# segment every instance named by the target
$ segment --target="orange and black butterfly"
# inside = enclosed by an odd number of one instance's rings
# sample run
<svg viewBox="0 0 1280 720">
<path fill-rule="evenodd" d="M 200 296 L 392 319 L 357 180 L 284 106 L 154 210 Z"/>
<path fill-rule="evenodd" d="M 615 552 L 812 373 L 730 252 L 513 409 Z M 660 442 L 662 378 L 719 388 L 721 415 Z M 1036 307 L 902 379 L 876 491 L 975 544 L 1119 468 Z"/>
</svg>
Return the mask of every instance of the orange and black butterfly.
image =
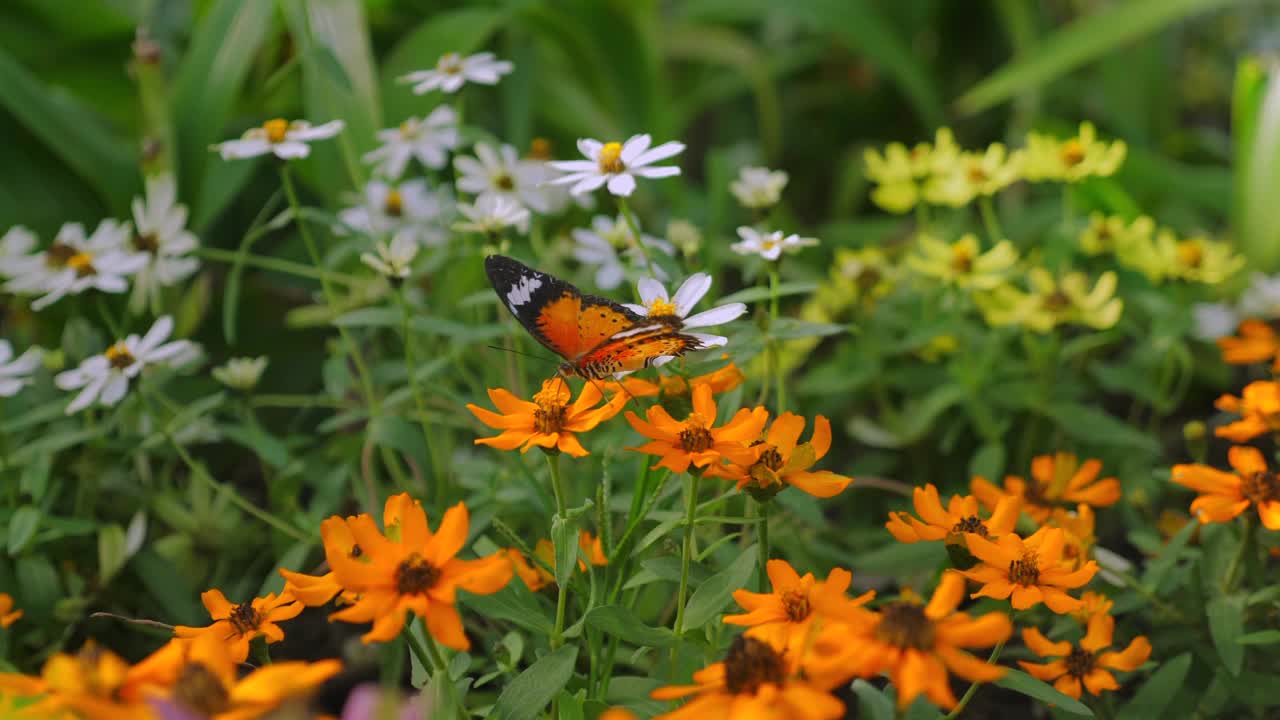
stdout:
<svg viewBox="0 0 1280 720">
<path fill-rule="evenodd" d="M 679 332 L 679 328 L 668 321 L 641 316 L 613 300 L 583 293 L 568 282 L 531 268 L 509 257 L 494 255 L 485 258 L 485 270 L 499 298 L 533 337 L 566 360 L 560 367 L 560 374 L 595 380 L 648 367 L 659 357 L 679 355 L 704 348 L 702 341 L 696 337 Z"/>
</svg>

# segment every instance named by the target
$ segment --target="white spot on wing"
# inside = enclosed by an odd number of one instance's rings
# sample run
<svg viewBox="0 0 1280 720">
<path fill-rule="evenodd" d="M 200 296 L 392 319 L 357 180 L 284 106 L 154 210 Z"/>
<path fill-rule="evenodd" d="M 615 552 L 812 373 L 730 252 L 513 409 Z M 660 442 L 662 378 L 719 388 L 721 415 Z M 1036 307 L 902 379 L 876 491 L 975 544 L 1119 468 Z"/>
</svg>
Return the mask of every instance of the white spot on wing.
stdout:
<svg viewBox="0 0 1280 720">
<path fill-rule="evenodd" d="M 620 339 L 633 336 L 660 329 L 664 327 L 662 324 L 653 324 L 629 329 L 616 333 L 609 338 L 612 339 Z"/>
<path fill-rule="evenodd" d="M 524 276 L 518 281 L 506 295 L 509 305 L 513 312 L 520 306 L 529 302 L 532 297 L 532 293 L 542 286 L 542 280 L 534 276 Z"/>
</svg>

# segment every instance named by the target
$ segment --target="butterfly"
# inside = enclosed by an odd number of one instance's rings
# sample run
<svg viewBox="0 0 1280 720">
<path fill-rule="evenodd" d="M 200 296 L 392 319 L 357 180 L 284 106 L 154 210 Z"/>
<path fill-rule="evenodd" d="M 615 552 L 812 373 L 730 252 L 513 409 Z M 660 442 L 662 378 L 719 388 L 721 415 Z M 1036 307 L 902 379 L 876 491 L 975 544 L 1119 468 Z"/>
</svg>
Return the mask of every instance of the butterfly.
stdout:
<svg viewBox="0 0 1280 720">
<path fill-rule="evenodd" d="M 596 380 L 649 367 L 658 357 L 680 356 L 687 352 L 705 348 L 700 338 L 679 332 L 680 327 L 669 320 L 644 317 L 609 299 L 584 293 L 568 282 L 536 270 L 506 256 L 492 255 L 485 258 L 486 273 L 499 298 L 532 336 L 566 361 L 560 365 L 560 374 Z"/>
</svg>

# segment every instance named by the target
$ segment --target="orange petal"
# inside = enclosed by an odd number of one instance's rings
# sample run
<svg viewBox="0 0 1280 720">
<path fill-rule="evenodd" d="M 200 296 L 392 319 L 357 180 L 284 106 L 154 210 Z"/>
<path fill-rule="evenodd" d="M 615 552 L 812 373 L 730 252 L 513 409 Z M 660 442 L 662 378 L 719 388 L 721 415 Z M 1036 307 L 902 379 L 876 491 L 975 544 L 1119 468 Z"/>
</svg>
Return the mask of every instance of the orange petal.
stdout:
<svg viewBox="0 0 1280 720">
<path fill-rule="evenodd" d="M 1064 675 L 1054 682 L 1053 687 L 1060 692 L 1078 700 L 1081 695 L 1081 684 L 1080 680 L 1070 675 Z"/>
<path fill-rule="evenodd" d="M 805 425 L 805 418 L 790 412 L 784 412 L 775 419 L 768 433 L 767 441 L 778 449 L 783 457 L 789 457 L 794 450 Z"/>
<path fill-rule="evenodd" d="M 832 440 L 832 434 L 829 420 L 824 415 L 816 415 L 814 419 L 814 430 L 810 442 L 815 452 L 815 459 L 821 459 L 829 452 Z"/>
<path fill-rule="evenodd" d="M 1096 653 L 1111 645 L 1114 628 L 1114 618 L 1106 614 L 1096 614 L 1089 619 L 1086 636 L 1080 642 L 1080 647 L 1092 653 Z"/>
<path fill-rule="evenodd" d="M 1018 661 L 1018 664 L 1029 674 L 1042 681 L 1050 682 L 1060 677 L 1066 673 L 1065 661 L 1057 660 L 1052 662 L 1044 664 L 1040 664 L 1023 661 Z"/>
<path fill-rule="evenodd" d="M 932 525 L 948 528 L 956 523 L 956 519 L 952 518 L 941 505 L 939 493 L 936 487 L 931 483 L 922 488 L 917 487 L 913 491 L 913 504 L 921 519 Z"/>
<path fill-rule="evenodd" d="M 1121 496 L 1121 490 L 1119 482 L 1116 478 L 1106 478 L 1086 488 L 1071 490 L 1064 495 L 1065 500 L 1084 503 L 1097 507 L 1106 507 L 1118 502 Z"/>
<path fill-rule="evenodd" d="M 972 682 L 990 682 L 1000 679 L 1006 672 L 1005 668 L 992 664 L 949 646 L 940 646 L 935 651 L 951 671 Z"/>
<path fill-rule="evenodd" d="M 201 602 L 214 620 L 225 619 L 229 618 L 234 606 L 226 599 L 224 595 L 219 589 L 214 588 L 201 593 Z"/>
<path fill-rule="evenodd" d="M 963 619 L 963 615 L 955 616 L 939 625 L 937 629 L 939 640 L 945 644 L 961 647 L 989 647 L 1007 638 L 1012 634 L 1013 626 L 1009 617 L 1002 612 L 992 612 L 973 619 Z"/>
<path fill-rule="evenodd" d="M 539 408 L 535 403 L 520 399 L 509 391 L 502 388 L 488 389 L 488 396 L 496 407 L 505 415 L 530 415 Z"/>
<path fill-rule="evenodd" d="M 433 603 L 425 619 L 428 630 L 433 638 L 447 647 L 461 651 L 469 650 L 470 644 L 465 632 L 460 615 L 455 606 Z"/>
<path fill-rule="evenodd" d="M 1267 464 L 1262 454 L 1257 448 L 1250 446 L 1234 446 L 1229 449 L 1228 459 L 1231 466 L 1243 477 L 1267 472 Z"/>
<path fill-rule="evenodd" d="M 1018 498 L 1013 496 L 1006 496 L 997 502 L 991 516 L 985 523 L 990 536 L 1001 536 L 1012 532 L 1017 522 L 1020 509 L 1020 503 Z"/>
<path fill-rule="evenodd" d="M 1083 683 L 1086 689 L 1092 694 L 1096 696 L 1107 690 L 1118 690 L 1120 686 L 1117 683 L 1113 675 L 1105 670 L 1095 668 L 1084 676 Z"/>
<path fill-rule="evenodd" d="M 1152 650 L 1151 644 L 1145 636 L 1138 636 L 1121 652 L 1110 652 L 1104 653 L 1098 657 L 1098 664 L 1104 667 L 1124 671 L 1130 671 L 1134 670 L 1146 662 L 1150 655 Z"/>
<path fill-rule="evenodd" d="M 712 389 L 709 384 L 703 383 L 698 383 L 694 387 L 692 394 L 692 402 L 694 412 L 701 416 L 708 425 L 714 424 L 717 414 L 717 406 L 713 398 Z"/>
<path fill-rule="evenodd" d="M 1003 568 L 1020 559 L 1021 553 L 1016 551 L 1010 546 L 1004 543 L 998 544 L 972 533 L 966 533 L 965 539 L 970 552 L 981 561 L 993 567 Z"/>
<path fill-rule="evenodd" d="M 947 616 L 954 612 L 963 599 L 965 591 L 965 580 L 959 573 L 945 571 L 940 582 L 924 611 L 927 617 L 933 620 L 938 620 Z"/>
<path fill-rule="evenodd" d="M 442 567 L 458 553 L 465 543 L 469 525 L 469 513 L 464 503 L 460 502 L 445 512 L 439 527 L 429 543 L 425 547 L 422 553 L 425 560 L 438 568 Z"/>
<path fill-rule="evenodd" d="M 806 471 L 790 473 L 784 477 L 786 482 L 815 497 L 822 498 L 828 498 L 837 495 L 852 483 L 853 479 L 824 470 L 820 471 Z"/>
<path fill-rule="evenodd" d="M 1024 642 L 1030 650 L 1040 657 L 1065 657 L 1070 654 L 1072 648 L 1071 643 L 1064 641 L 1055 642 L 1048 640 L 1037 628 L 1024 628 L 1021 634 Z"/>
</svg>

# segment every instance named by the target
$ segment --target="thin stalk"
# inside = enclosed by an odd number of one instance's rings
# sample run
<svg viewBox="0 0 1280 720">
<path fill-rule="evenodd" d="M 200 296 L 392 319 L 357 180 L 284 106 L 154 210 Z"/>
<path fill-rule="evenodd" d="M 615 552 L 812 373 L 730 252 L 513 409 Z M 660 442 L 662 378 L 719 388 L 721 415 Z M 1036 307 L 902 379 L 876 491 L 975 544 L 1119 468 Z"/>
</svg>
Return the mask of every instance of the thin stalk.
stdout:
<svg viewBox="0 0 1280 720">
<path fill-rule="evenodd" d="M 686 506 L 686 513 L 681 560 L 681 573 L 678 591 L 676 615 L 674 628 L 677 638 L 682 637 L 686 599 L 688 592 L 688 582 L 692 557 L 694 528 L 697 511 L 697 495 L 700 473 L 696 471 L 690 473 Z"/>
<path fill-rule="evenodd" d="M 1254 545 L 1254 541 L 1256 537 L 1255 522 L 1256 515 L 1245 512 L 1243 536 L 1238 551 L 1232 560 L 1224 579 L 1224 592 L 1229 593 L 1235 588 L 1239 573 Z"/>
<path fill-rule="evenodd" d="M 456 692 L 454 683 L 448 672 L 448 666 L 429 631 L 423 631 L 426 639 L 425 644 L 419 641 L 410 631 L 411 623 L 407 623 L 402 631 L 402 635 L 406 640 L 410 650 L 422 665 L 432 669 L 432 678 L 442 680 L 449 702 L 455 709 L 459 718 L 463 720 L 468 719 L 469 715 L 456 698 Z"/>
<path fill-rule="evenodd" d="M 314 268 L 303 264 L 281 259 L 247 253 L 240 258 L 238 253 L 218 248 L 202 247 L 195 250 L 193 254 L 206 260 L 233 263 L 238 259 L 246 265 L 316 280 L 325 280 L 350 287 L 361 285 L 363 281 L 352 275 Z"/>
<path fill-rule="evenodd" d="M 945 720 L 951 720 L 960 716 L 963 711 L 976 692 L 981 683 L 973 682 L 953 709 L 945 716 Z M 992 665 L 997 662 L 1005 644 L 1003 640 L 996 645 L 988 659 L 987 664 Z"/>
<path fill-rule="evenodd" d="M 431 429 L 423 393 L 415 371 L 417 366 L 415 349 L 416 345 L 411 334 L 411 314 L 405 288 L 403 287 L 396 295 L 402 314 L 402 336 L 405 348 L 408 379 L 418 415 L 418 423 L 422 429 L 425 446 L 431 465 L 431 480 L 439 480 L 439 468 L 433 443 Z M 425 497 L 429 496 L 428 487 L 423 487 L 422 491 Z"/>
<path fill-rule="evenodd" d="M 545 453 L 550 471 L 551 482 L 557 508 L 556 517 L 564 521 L 567 517 L 566 503 L 559 464 L 559 453 Z M 555 623 L 549 643 L 552 650 L 559 648 L 563 643 L 563 633 L 567 602 L 567 592 L 566 583 L 557 583 L 557 602 Z M 558 554 L 559 548 L 556 548 Z"/>
<path fill-rule="evenodd" d="M 778 415 L 785 411 L 786 403 L 786 393 L 779 344 L 777 340 L 773 338 L 779 318 L 779 286 L 780 282 L 777 263 L 771 263 L 769 271 L 770 297 L 770 327 L 769 355 L 774 377 L 776 406 L 775 411 Z"/>
<path fill-rule="evenodd" d="M 759 591 L 763 593 L 768 592 L 767 564 L 771 556 L 769 529 L 769 521 L 772 500 L 763 502 L 754 501 L 754 505 L 758 510 L 760 521 L 758 528 L 758 559 L 760 572 L 759 577 Z"/>
<path fill-rule="evenodd" d="M 654 265 L 641 239 L 642 237 L 638 223 L 627 202 L 624 197 L 618 196 L 616 199 L 620 211 L 632 234 L 635 245 L 638 249 L 644 261 L 650 275 L 655 276 L 657 275 Z"/>
<path fill-rule="evenodd" d="M 979 198 L 979 205 L 980 211 L 985 228 L 990 239 L 993 243 L 997 243 L 1002 240 L 1006 239 L 998 216 L 995 210 L 992 196 L 984 195 Z"/>
</svg>

